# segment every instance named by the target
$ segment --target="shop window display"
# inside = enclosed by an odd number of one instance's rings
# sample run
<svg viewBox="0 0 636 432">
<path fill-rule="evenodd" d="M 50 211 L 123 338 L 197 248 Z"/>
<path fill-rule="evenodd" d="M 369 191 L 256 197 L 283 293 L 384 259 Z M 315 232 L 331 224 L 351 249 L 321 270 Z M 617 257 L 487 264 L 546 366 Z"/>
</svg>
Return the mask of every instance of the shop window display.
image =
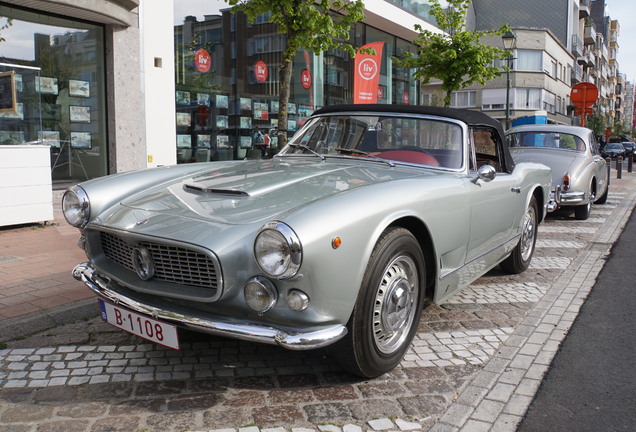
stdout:
<svg viewBox="0 0 636 432">
<path fill-rule="evenodd" d="M 0 145 L 10 145 L 28 143 L 40 143 L 50 146 L 52 173 L 53 182 L 73 182 L 106 175 L 107 169 L 103 50 L 104 42 L 103 27 L 5 6 L 0 6 L 0 19 L 10 24 L 3 29 L 2 53 L 0 57 L 0 74 L 12 73 L 15 89 L 15 110 L 0 110 Z"/>
<path fill-rule="evenodd" d="M 277 146 L 280 84 L 278 74 L 286 44 L 285 35 L 278 33 L 276 25 L 269 22 L 269 14 L 264 14 L 252 24 L 243 13 L 232 14 L 229 8 L 203 11 L 188 7 L 188 2 L 175 2 L 175 63 L 177 144 L 177 163 L 268 157 L 279 151 Z M 314 110 L 326 105 L 353 102 L 354 61 L 345 51 L 332 49 L 319 55 L 302 49 L 295 55 L 288 108 L 288 136 L 293 135 Z M 350 42 L 357 47 L 376 40 L 385 42 L 378 88 L 378 103 L 414 103 L 418 101 L 416 84 L 411 78 L 410 71 L 397 70 L 391 59 L 400 50 L 409 49 L 410 43 L 362 23 L 352 25 Z M 267 153 L 261 152 L 260 137 L 267 135 L 269 142 Z"/>
</svg>

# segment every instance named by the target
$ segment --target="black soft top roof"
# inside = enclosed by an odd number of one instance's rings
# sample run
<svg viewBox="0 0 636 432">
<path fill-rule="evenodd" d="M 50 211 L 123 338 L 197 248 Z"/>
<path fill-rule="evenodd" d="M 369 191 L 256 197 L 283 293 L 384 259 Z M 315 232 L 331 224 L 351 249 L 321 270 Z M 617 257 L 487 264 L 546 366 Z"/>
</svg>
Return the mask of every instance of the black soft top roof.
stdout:
<svg viewBox="0 0 636 432">
<path fill-rule="evenodd" d="M 504 132 L 502 124 L 498 121 L 487 115 L 482 112 L 464 109 L 426 106 L 383 104 L 344 104 L 328 106 L 315 111 L 314 115 L 334 113 L 352 112 L 396 113 L 403 114 L 417 114 L 444 117 L 450 118 L 464 122 L 470 127 L 486 127 L 494 129 L 498 135 L 496 138 L 497 144 L 504 156 L 503 165 L 503 169 L 508 172 L 512 172 L 514 168 L 515 164 L 504 141 Z"/>
<path fill-rule="evenodd" d="M 431 115 L 451 118 L 465 122 L 468 126 L 488 126 L 497 129 L 501 137 L 504 136 L 503 126 L 500 122 L 481 112 L 472 110 L 453 108 L 407 105 L 381 104 L 345 104 L 328 106 L 315 111 L 314 115 L 339 112 L 391 112 L 407 114 L 414 114 Z"/>
</svg>

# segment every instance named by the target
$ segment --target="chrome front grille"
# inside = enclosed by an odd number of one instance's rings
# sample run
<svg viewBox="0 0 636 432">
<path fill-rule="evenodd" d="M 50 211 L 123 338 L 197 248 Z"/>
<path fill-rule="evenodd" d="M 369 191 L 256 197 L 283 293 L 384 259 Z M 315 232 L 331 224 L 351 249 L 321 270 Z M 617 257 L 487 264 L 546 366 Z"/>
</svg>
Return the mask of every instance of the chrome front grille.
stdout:
<svg viewBox="0 0 636 432">
<path fill-rule="evenodd" d="M 147 241 L 140 241 L 131 245 L 116 235 L 101 231 L 100 236 L 102 249 L 106 257 L 113 262 L 135 273 L 132 257 L 132 253 L 135 246 L 143 246 L 150 251 L 156 268 L 154 279 L 170 283 L 210 289 L 215 289 L 219 286 L 215 261 L 206 254 L 199 251 L 182 247 Z"/>
</svg>

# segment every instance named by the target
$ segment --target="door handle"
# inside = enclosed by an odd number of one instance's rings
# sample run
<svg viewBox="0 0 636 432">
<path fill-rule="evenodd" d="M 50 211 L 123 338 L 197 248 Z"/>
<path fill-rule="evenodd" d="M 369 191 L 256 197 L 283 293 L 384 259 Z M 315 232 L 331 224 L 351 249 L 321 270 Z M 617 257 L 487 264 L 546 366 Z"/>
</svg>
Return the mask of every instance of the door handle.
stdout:
<svg viewBox="0 0 636 432">
<path fill-rule="evenodd" d="M 511 187 L 511 191 L 516 193 L 519 194 L 521 193 L 521 187 L 517 186 L 513 187 Z"/>
</svg>

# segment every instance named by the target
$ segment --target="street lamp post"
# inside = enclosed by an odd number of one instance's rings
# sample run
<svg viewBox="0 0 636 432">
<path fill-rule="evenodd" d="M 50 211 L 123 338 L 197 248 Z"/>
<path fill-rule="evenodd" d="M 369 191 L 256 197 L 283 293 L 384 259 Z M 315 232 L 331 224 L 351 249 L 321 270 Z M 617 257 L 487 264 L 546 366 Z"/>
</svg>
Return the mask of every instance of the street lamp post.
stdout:
<svg viewBox="0 0 636 432">
<path fill-rule="evenodd" d="M 510 126 L 510 88 L 511 84 L 510 75 L 510 71 L 514 57 L 512 56 L 512 52 L 516 45 L 516 35 L 509 30 L 502 36 L 504 48 L 507 52 L 507 85 L 506 89 L 505 126 L 507 130 Z"/>
</svg>

